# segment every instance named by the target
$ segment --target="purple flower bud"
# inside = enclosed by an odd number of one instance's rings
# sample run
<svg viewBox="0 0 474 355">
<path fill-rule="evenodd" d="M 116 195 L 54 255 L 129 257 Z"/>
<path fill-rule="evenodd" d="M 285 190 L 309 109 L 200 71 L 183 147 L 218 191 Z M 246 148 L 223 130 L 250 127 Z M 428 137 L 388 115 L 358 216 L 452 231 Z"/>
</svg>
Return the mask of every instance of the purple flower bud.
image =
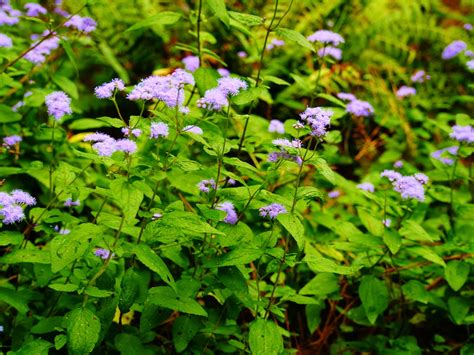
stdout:
<svg viewBox="0 0 474 355">
<path fill-rule="evenodd" d="M 217 210 L 220 210 L 226 212 L 227 214 L 223 221 L 224 222 L 228 224 L 236 224 L 238 221 L 238 216 L 235 210 L 234 205 L 230 202 L 225 202 L 218 204 L 216 207 Z"/>
<path fill-rule="evenodd" d="M 64 116 L 68 114 L 73 114 L 70 106 L 71 100 L 64 92 L 58 91 L 59 92 L 54 92 L 46 96 L 45 100 L 47 107 L 49 116 L 54 116 L 54 118 L 58 121 Z"/>
<path fill-rule="evenodd" d="M 287 211 L 283 205 L 276 203 L 272 203 L 272 204 L 259 208 L 260 216 L 264 217 L 268 217 L 271 219 L 275 219 L 278 215 L 283 213 L 287 213 Z"/>
<path fill-rule="evenodd" d="M 281 121 L 277 120 L 271 120 L 269 126 L 268 131 L 271 132 L 275 132 L 280 134 L 284 134 L 285 132 L 284 124 Z"/>
</svg>

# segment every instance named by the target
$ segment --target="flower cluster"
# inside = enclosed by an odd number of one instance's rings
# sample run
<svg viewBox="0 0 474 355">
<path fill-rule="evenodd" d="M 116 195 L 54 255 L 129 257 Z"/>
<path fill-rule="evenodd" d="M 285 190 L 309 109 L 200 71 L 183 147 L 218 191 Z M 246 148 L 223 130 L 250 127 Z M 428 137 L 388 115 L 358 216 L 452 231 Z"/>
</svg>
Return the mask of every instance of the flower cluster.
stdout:
<svg viewBox="0 0 474 355">
<path fill-rule="evenodd" d="M 194 125 L 187 125 L 189 126 L 185 126 L 182 131 L 185 132 L 191 133 L 199 135 L 201 135 L 203 134 L 203 130 L 199 127 Z"/>
<path fill-rule="evenodd" d="M 200 66 L 200 64 L 199 57 L 195 56 L 188 56 L 182 59 L 182 63 L 184 64 L 186 70 L 193 72 L 197 70 Z"/>
<path fill-rule="evenodd" d="M 104 133 L 94 133 L 85 137 L 84 140 L 86 142 L 94 142 L 92 148 L 96 150 L 100 156 L 111 156 L 114 152 L 121 151 L 125 153 L 132 154 L 137 150 L 137 146 L 135 142 L 129 139 L 119 139 L 117 140 Z"/>
<path fill-rule="evenodd" d="M 116 91 L 121 91 L 125 90 L 125 85 L 123 81 L 120 79 L 116 78 L 111 81 L 107 83 L 105 83 L 95 88 L 95 96 L 100 99 L 104 99 L 111 98 Z"/>
<path fill-rule="evenodd" d="M 222 221 L 228 224 L 236 224 L 238 221 L 238 216 L 235 210 L 234 205 L 230 202 L 226 201 L 226 202 L 221 203 L 216 206 L 216 209 L 219 210 L 226 212 L 226 217 Z"/>
<path fill-rule="evenodd" d="M 101 258 L 101 259 L 106 260 L 110 258 L 115 254 L 112 253 L 111 255 L 111 251 L 106 249 L 100 248 L 99 248 L 95 250 L 94 255 Z"/>
<path fill-rule="evenodd" d="M 218 74 L 222 77 L 229 77 L 230 75 L 230 71 L 228 69 L 222 68 L 218 68 L 217 70 Z"/>
<path fill-rule="evenodd" d="M 460 53 L 464 51 L 467 47 L 467 45 L 464 41 L 458 40 L 452 42 L 443 50 L 442 57 L 443 60 L 447 60 L 451 59 L 455 57 Z"/>
<path fill-rule="evenodd" d="M 399 98 L 404 98 L 404 97 L 416 95 L 416 90 L 415 88 L 403 85 L 397 90 L 396 95 Z"/>
<path fill-rule="evenodd" d="M 35 35 L 31 36 L 31 40 L 38 40 L 32 44 L 32 48 L 29 52 L 25 54 L 24 58 L 30 62 L 34 64 L 39 64 L 45 62 L 47 56 L 51 54 L 51 52 L 59 47 L 59 39 L 56 34 L 56 33 L 45 30 L 42 35 Z M 40 43 L 41 39 L 47 36 L 48 38 Z"/>
<path fill-rule="evenodd" d="M 18 23 L 19 21 L 19 16 L 21 16 L 21 12 L 12 8 L 8 3 L 2 3 L 4 2 L 0 3 L 0 25 L 7 25 L 11 26 Z"/>
<path fill-rule="evenodd" d="M 24 7 L 26 10 L 26 15 L 32 17 L 36 17 L 42 14 L 43 15 L 45 15 L 47 12 L 46 8 L 45 8 L 39 4 L 35 3 L 26 3 Z"/>
<path fill-rule="evenodd" d="M 371 192 L 373 193 L 375 189 L 373 184 L 368 182 L 366 182 L 357 185 L 357 188 L 366 191 Z"/>
<path fill-rule="evenodd" d="M 197 185 L 200 191 L 204 192 L 205 193 L 209 193 L 211 189 L 217 190 L 217 186 L 215 180 L 211 178 L 212 179 L 208 179 L 200 181 Z"/>
<path fill-rule="evenodd" d="M 284 124 L 281 121 L 277 120 L 271 120 L 269 125 L 268 132 L 273 132 L 281 134 L 284 134 L 285 132 Z"/>
<path fill-rule="evenodd" d="M 268 44 L 266 48 L 267 50 L 271 50 L 277 47 L 280 47 L 285 45 L 285 41 L 284 40 L 276 39 L 272 39 L 272 41 Z"/>
<path fill-rule="evenodd" d="M 22 137 L 21 137 L 17 135 L 11 135 L 13 136 L 8 136 L 3 138 L 3 146 L 7 148 L 9 148 L 13 146 L 22 141 Z"/>
<path fill-rule="evenodd" d="M 280 214 L 285 213 L 287 212 L 286 208 L 282 205 L 277 203 L 273 203 L 271 204 L 260 208 L 259 211 L 260 216 L 265 217 L 269 217 L 270 219 L 274 219 Z"/>
<path fill-rule="evenodd" d="M 456 156 L 458 152 L 459 148 L 458 146 L 453 146 L 446 148 L 435 151 L 431 153 L 431 157 L 447 165 L 452 165 L 454 164 L 454 160 L 452 158 L 444 157 L 445 153 L 448 153 L 454 156 Z"/>
<path fill-rule="evenodd" d="M 357 100 L 356 96 L 354 94 L 350 93 L 341 92 L 337 94 L 337 96 L 338 98 L 344 101 L 352 101 Z"/>
<path fill-rule="evenodd" d="M 320 48 L 317 53 L 319 57 L 323 58 L 324 57 L 329 56 L 335 59 L 336 60 L 341 60 L 342 58 L 342 50 L 338 48 L 330 46 L 325 46 L 327 47 Z"/>
<path fill-rule="evenodd" d="M 121 130 L 125 137 L 133 136 L 137 138 L 142 134 L 142 130 L 140 129 L 133 128 L 127 127 L 123 127 Z"/>
<path fill-rule="evenodd" d="M 205 92 L 204 96 L 197 101 L 197 106 L 209 110 L 219 111 L 224 107 L 229 105 L 228 97 L 237 95 L 239 91 L 247 89 L 247 83 L 242 80 L 238 78 L 227 77 L 223 77 L 218 80 L 218 87 L 210 89 Z"/>
<path fill-rule="evenodd" d="M 342 43 L 344 43 L 344 38 L 340 35 L 331 31 L 327 30 L 319 30 L 307 37 L 307 39 L 311 42 L 319 42 L 325 44 L 331 44 L 335 46 L 337 46 Z"/>
<path fill-rule="evenodd" d="M 75 201 L 72 200 L 72 198 L 67 198 L 64 203 L 64 206 L 67 207 L 80 206 L 80 200 L 78 199 Z"/>
<path fill-rule="evenodd" d="M 465 126 L 456 125 L 452 127 L 452 132 L 450 133 L 450 137 L 460 142 L 463 142 L 470 143 L 474 142 L 474 131 L 473 127 L 469 125 Z"/>
<path fill-rule="evenodd" d="M 426 74 L 427 73 L 423 70 L 417 70 L 411 77 L 411 81 L 415 83 L 423 83 L 423 82 L 431 79 L 430 75 Z"/>
<path fill-rule="evenodd" d="M 428 178 L 425 174 L 419 173 L 415 174 L 412 176 L 404 176 L 399 173 L 392 170 L 386 170 L 381 173 L 381 177 L 387 177 L 392 183 L 395 192 L 400 192 L 402 199 L 407 199 L 411 198 L 416 199 L 420 201 L 424 201 L 425 197 L 425 193 L 423 185 L 427 184 Z"/>
<path fill-rule="evenodd" d="M 61 91 L 57 91 L 50 94 L 46 96 L 45 101 L 49 115 L 54 117 L 57 121 L 66 115 L 72 114 L 72 110 L 70 106 L 71 100 L 65 93 Z"/>
<path fill-rule="evenodd" d="M 153 122 L 150 127 L 150 138 L 152 138 L 167 137 L 169 134 L 169 128 L 167 124 L 162 122 Z"/>
<path fill-rule="evenodd" d="M 7 48 L 12 47 L 13 43 L 12 44 L 12 39 L 6 35 L 2 33 L 0 33 L 0 47 L 5 47 Z"/>
<path fill-rule="evenodd" d="M 369 102 L 363 101 L 356 99 L 347 104 L 346 108 L 346 112 L 353 114 L 354 116 L 361 117 L 368 117 L 374 114 L 374 110 L 372 106 Z"/>
<path fill-rule="evenodd" d="M 36 200 L 28 193 L 21 190 L 15 190 L 10 193 L 0 192 L 0 214 L 3 218 L 2 222 L 5 224 L 12 224 L 20 221 L 24 219 L 25 217 L 23 210 L 23 206 L 31 206 L 36 204 Z"/>
<path fill-rule="evenodd" d="M 76 29 L 81 32 L 88 33 L 89 33 L 95 30 L 97 26 L 97 24 L 92 18 L 88 17 L 82 17 L 78 15 L 73 15 L 64 25 L 64 26 Z"/>
<path fill-rule="evenodd" d="M 307 123 L 311 130 L 311 135 L 315 136 L 319 138 L 324 137 L 327 132 L 327 128 L 330 124 L 331 117 L 333 116 L 333 112 L 329 110 L 325 110 L 319 107 L 308 107 L 305 111 L 300 114 L 300 117 L 302 121 Z"/>
</svg>

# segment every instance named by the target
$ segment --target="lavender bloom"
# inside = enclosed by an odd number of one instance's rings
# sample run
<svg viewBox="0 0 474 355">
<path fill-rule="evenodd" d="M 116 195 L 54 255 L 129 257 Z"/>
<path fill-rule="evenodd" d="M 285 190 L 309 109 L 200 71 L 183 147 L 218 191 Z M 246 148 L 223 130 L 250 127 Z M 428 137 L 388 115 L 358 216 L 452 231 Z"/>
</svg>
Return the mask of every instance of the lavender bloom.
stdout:
<svg viewBox="0 0 474 355">
<path fill-rule="evenodd" d="M 341 92 L 337 94 L 337 96 L 338 98 L 344 101 L 352 101 L 357 100 L 356 96 L 351 93 L 349 93 Z"/>
<path fill-rule="evenodd" d="M 60 226 L 56 225 L 54 228 L 55 231 L 62 235 L 65 235 L 70 234 L 71 231 L 69 229 L 61 228 Z"/>
<path fill-rule="evenodd" d="M 219 210 L 226 212 L 227 214 L 223 221 L 224 222 L 228 224 L 236 224 L 238 221 L 238 216 L 235 210 L 234 205 L 230 202 L 223 202 L 216 206 L 216 209 Z"/>
<path fill-rule="evenodd" d="M 193 133 L 194 134 L 201 135 L 203 134 L 203 130 L 199 127 L 194 125 L 188 125 L 183 128 L 183 132 Z"/>
<path fill-rule="evenodd" d="M 47 13 L 47 10 L 42 6 L 36 3 L 28 3 L 23 7 L 27 10 L 26 15 L 31 17 L 35 17 L 41 15 L 39 14 L 43 14 L 43 15 Z"/>
<path fill-rule="evenodd" d="M 152 138 L 167 137 L 169 134 L 169 128 L 167 124 L 162 122 L 154 122 L 151 124 L 150 131 L 150 138 Z"/>
<path fill-rule="evenodd" d="M 28 193 L 21 190 L 14 190 L 9 194 L 4 192 L 0 192 L 0 216 L 4 216 L 2 222 L 5 224 L 11 224 L 23 220 L 25 217 L 22 206 L 26 205 L 30 206 L 36 204 L 36 200 Z"/>
<path fill-rule="evenodd" d="M 64 203 L 64 206 L 67 207 L 80 206 L 80 200 L 78 199 L 75 201 L 72 200 L 72 198 L 67 198 Z"/>
<path fill-rule="evenodd" d="M 443 60 L 448 60 L 453 58 L 463 51 L 467 48 L 467 44 L 463 41 L 459 40 L 455 41 L 451 43 L 443 50 L 442 57 Z"/>
<path fill-rule="evenodd" d="M 92 145 L 92 148 L 96 150 L 100 156 L 110 156 L 117 150 L 116 143 L 115 139 L 106 134 L 100 133 L 96 133 L 86 136 L 84 139 L 85 143 L 91 141 L 96 143 Z"/>
<path fill-rule="evenodd" d="M 417 70 L 411 77 L 411 81 L 415 83 L 422 83 L 426 80 L 430 80 L 431 79 L 430 75 L 426 74 L 427 73 L 423 70 Z"/>
<path fill-rule="evenodd" d="M 0 206 L 6 206 L 14 203 L 14 201 L 13 197 L 9 194 L 5 192 L 0 192 Z"/>
<path fill-rule="evenodd" d="M 450 158 L 443 157 L 442 155 L 447 152 L 448 153 L 455 156 L 457 154 L 459 147 L 457 146 L 453 146 L 451 147 L 450 147 L 439 150 L 436 151 L 431 154 L 431 157 L 447 165 L 452 165 L 454 164 L 454 160 Z"/>
<path fill-rule="evenodd" d="M 19 18 L 18 17 L 22 14 L 17 11 L 14 10 L 8 5 L 4 6 L 2 7 L 4 8 L 0 8 L 0 25 L 7 25 L 11 26 L 19 22 Z"/>
<path fill-rule="evenodd" d="M 259 211 L 260 216 L 264 217 L 268 217 L 267 216 L 271 219 L 275 219 L 278 215 L 283 213 L 287 213 L 287 211 L 283 205 L 276 203 L 272 203 L 272 204 L 260 208 Z"/>
<path fill-rule="evenodd" d="M 67 21 L 64 25 L 66 27 L 74 28 L 81 32 L 88 33 L 89 33 L 95 30 L 97 26 L 97 24 L 92 18 L 86 17 L 82 17 L 78 15 L 74 15 L 71 19 Z"/>
<path fill-rule="evenodd" d="M 173 78 L 173 84 L 181 88 L 182 88 L 186 85 L 194 85 L 195 81 L 193 75 L 189 73 L 182 69 L 178 68 L 171 75 L 172 80 Z"/>
<path fill-rule="evenodd" d="M 466 63 L 467 68 L 470 70 L 474 70 L 474 59 L 472 60 L 471 60 L 467 62 Z"/>
<path fill-rule="evenodd" d="M 191 72 L 193 72 L 199 68 L 200 66 L 199 58 L 196 56 L 188 56 L 184 58 L 183 57 L 182 62 L 187 70 Z"/>
<path fill-rule="evenodd" d="M 11 38 L 6 35 L 2 33 L 0 33 L 0 47 L 12 47 L 13 45 Z"/>
<path fill-rule="evenodd" d="M 331 198 L 336 198 L 340 196 L 341 195 L 340 191 L 336 190 L 334 190 L 329 192 L 328 193 L 328 197 Z"/>
<path fill-rule="evenodd" d="M 224 68 L 218 68 L 217 71 L 221 77 L 229 77 L 230 75 L 230 71 Z"/>
<path fill-rule="evenodd" d="M 474 52 L 470 50 L 467 50 L 464 52 L 465 56 L 466 56 L 470 58 L 473 58 L 474 56 Z"/>
<path fill-rule="evenodd" d="M 65 93 L 61 91 L 57 91 L 50 94 L 46 96 L 45 100 L 47 107 L 49 116 L 53 116 L 58 121 L 65 115 L 73 113 L 70 106 L 71 100 Z"/>
<path fill-rule="evenodd" d="M 104 133 L 101 133 L 97 132 L 87 135 L 83 140 L 86 142 L 92 141 L 95 142 L 101 142 L 109 140 L 113 138 L 108 135 Z"/>
<path fill-rule="evenodd" d="M 402 199 L 407 199 L 412 198 L 416 199 L 420 201 L 424 201 L 424 189 L 423 185 L 427 183 L 428 179 L 426 175 L 419 173 L 412 176 L 403 176 L 399 173 L 390 170 L 386 170 L 380 175 L 383 177 L 387 177 L 392 183 L 395 192 L 400 192 Z"/>
<path fill-rule="evenodd" d="M 111 251 L 101 248 L 99 248 L 95 250 L 94 255 L 103 259 L 104 260 L 106 260 L 112 257 L 115 254 L 111 254 Z"/>
<path fill-rule="evenodd" d="M 272 50 L 273 48 L 280 47 L 284 45 L 285 45 L 285 41 L 283 40 L 278 39 L 274 39 L 267 45 L 266 49 L 268 50 Z"/>
<path fill-rule="evenodd" d="M 402 86 L 397 90 L 396 95 L 399 98 L 403 98 L 409 96 L 415 95 L 416 93 L 416 89 L 412 87 L 404 86 Z"/>
<path fill-rule="evenodd" d="M 472 126 L 471 125 L 463 126 L 456 125 L 452 127 L 453 132 L 450 133 L 450 137 L 460 142 L 463 142 L 470 143 L 474 142 L 474 130 Z"/>
<path fill-rule="evenodd" d="M 386 177 L 392 182 L 396 180 L 401 178 L 402 176 L 401 174 L 395 171 L 391 170 L 385 170 L 379 175 L 382 177 Z"/>
<path fill-rule="evenodd" d="M 398 160 L 393 164 L 394 168 L 402 168 L 403 166 L 403 161 L 399 160 Z"/>
<path fill-rule="evenodd" d="M 327 30 L 320 30 L 307 37 L 307 39 L 311 42 L 318 42 L 326 44 L 331 44 L 337 47 L 340 43 L 344 43 L 344 38 L 340 35 L 331 31 Z"/>
<path fill-rule="evenodd" d="M 218 79 L 218 89 L 222 91 L 225 95 L 229 96 L 234 96 L 238 94 L 240 90 L 244 90 L 247 89 L 247 83 L 240 79 L 236 78 L 226 77 L 228 78 L 222 78 Z"/>
<path fill-rule="evenodd" d="M 232 186 L 236 185 L 236 181 L 234 179 L 230 178 L 227 180 L 227 184 Z"/>
<path fill-rule="evenodd" d="M 21 190 L 13 190 L 10 194 L 12 198 L 14 203 L 27 205 L 31 206 L 36 204 L 36 199 L 33 197 L 28 193 Z"/>
<path fill-rule="evenodd" d="M 467 23 L 463 25 L 463 28 L 467 30 L 467 31 L 471 31 L 473 28 L 472 24 L 468 23 Z"/>
<path fill-rule="evenodd" d="M 389 228 L 391 226 L 392 220 L 389 218 L 385 218 L 387 219 L 383 219 L 382 222 L 385 227 Z"/>
<path fill-rule="evenodd" d="M 134 153 L 137 149 L 137 146 L 135 142 L 129 139 L 120 139 L 115 142 L 115 149 L 118 151 L 122 151 L 126 153 L 130 154 Z"/>
<path fill-rule="evenodd" d="M 294 155 L 288 153 L 283 151 L 278 151 L 280 152 L 273 152 L 269 153 L 267 160 L 268 162 L 272 162 L 272 163 L 276 162 L 281 159 L 293 161 L 299 165 L 303 164 L 302 163 L 302 158 L 298 156 Z"/>
<path fill-rule="evenodd" d="M 365 191 L 372 192 L 373 194 L 374 190 L 374 185 L 372 183 L 366 182 L 367 183 L 362 183 L 357 185 L 357 189 L 358 188 Z"/>
<path fill-rule="evenodd" d="M 337 60 L 341 60 L 342 58 L 342 51 L 341 49 L 330 46 L 328 46 L 326 47 L 320 48 L 317 53 L 320 58 L 327 57 L 325 56 L 330 56 Z"/>
<path fill-rule="evenodd" d="M 142 131 L 141 129 L 132 129 L 129 127 L 123 127 L 121 130 L 124 135 L 124 136 L 128 137 L 131 135 L 135 136 L 137 138 L 141 135 Z"/>
<path fill-rule="evenodd" d="M 3 218 L 2 222 L 5 224 L 12 224 L 16 222 L 18 222 L 24 219 L 25 217 L 23 210 L 21 206 L 12 204 L 12 205 L 3 206 L 3 207 L 0 211 L 0 215 L 4 217 Z"/>
<path fill-rule="evenodd" d="M 211 179 L 204 180 L 200 181 L 197 185 L 200 191 L 204 192 L 205 193 L 209 193 L 211 188 L 215 190 L 217 187 L 215 180 L 211 178 Z"/>
<path fill-rule="evenodd" d="M 219 111 L 224 107 L 229 105 L 226 93 L 225 93 L 217 87 L 206 91 L 204 97 L 200 98 L 197 102 L 197 107 L 206 109 L 211 110 Z"/>
<path fill-rule="evenodd" d="M 9 148 L 13 146 L 22 141 L 22 137 L 21 137 L 17 135 L 11 135 L 13 136 L 8 136 L 3 138 L 3 146 L 7 148 Z"/>
<path fill-rule="evenodd" d="M 320 138 L 325 136 L 327 132 L 327 128 L 330 124 L 330 120 L 333 115 L 333 112 L 328 110 L 324 110 L 318 107 L 313 107 L 315 108 L 308 107 L 304 112 L 300 113 L 301 119 L 307 123 L 311 129 L 311 135 L 315 136 Z"/>
<path fill-rule="evenodd" d="M 125 85 L 123 81 L 120 79 L 116 78 L 111 81 L 107 83 L 105 83 L 95 88 L 95 96 L 100 99 L 102 99 L 111 98 L 116 91 L 121 91 L 125 90 Z"/>
<path fill-rule="evenodd" d="M 34 64 L 38 64 L 42 63 L 46 60 L 46 56 L 48 56 L 51 52 L 59 47 L 59 39 L 56 34 L 47 30 L 41 35 L 35 35 L 31 36 L 32 40 L 35 40 L 41 37 L 49 36 L 49 38 L 40 43 L 40 44 L 26 54 L 25 54 L 24 58 L 30 62 Z M 36 45 L 39 42 L 37 41 L 32 44 L 32 47 Z"/>
<path fill-rule="evenodd" d="M 424 185 L 428 183 L 429 179 L 428 176 L 422 173 L 418 173 L 414 174 L 415 179 L 419 181 L 420 183 Z"/>
<path fill-rule="evenodd" d="M 347 104 L 346 109 L 347 112 L 353 114 L 354 116 L 361 117 L 366 117 L 371 116 L 374 112 L 374 110 L 371 104 L 367 102 L 359 100 L 353 100 L 353 101 Z"/>
<path fill-rule="evenodd" d="M 244 58 L 248 57 L 248 54 L 244 51 L 241 51 L 237 52 L 237 54 L 240 58 Z"/>
<path fill-rule="evenodd" d="M 271 120 L 269 125 L 268 132 L 275 132 L 280 134 L 284 134 L 285 132 L 284 125 L 281 121 L 277 120 Z"/>
<path fill-rule="evenodd" d="M 154 213 L 151 219 L 154 221 L 154 220 L 158 220 L 158 219 L 162 218 L 162 214 L 160 213 Z"/>
</svg>

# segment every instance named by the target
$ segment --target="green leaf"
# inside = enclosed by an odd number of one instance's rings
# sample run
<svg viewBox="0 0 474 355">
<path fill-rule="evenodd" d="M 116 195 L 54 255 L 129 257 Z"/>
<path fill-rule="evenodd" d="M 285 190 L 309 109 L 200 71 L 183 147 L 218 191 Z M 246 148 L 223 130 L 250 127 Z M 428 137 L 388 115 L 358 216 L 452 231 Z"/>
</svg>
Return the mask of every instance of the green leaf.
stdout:
<svg viewBox="0 0 474 355">
<path fill-rule="evenodd" d="M 248 293 L 248 287 L 245 279 L 241 271 L 235 266 L 228 267 L 220 267 L 218 270 L 218 277 L 221 282 L 230 290 L 237 293 Z"/>
<path fill-rule="evenodd" d="M 295 240 L 298 246 L 299 250 L 303 250 L 305 242 L 305 237 L 304 239 L 305 231 L 304 226 L 298 218 L 294 213 L 285 213 L 278 215 L 277 219 L 282 225 L 290 234 Z"/>
<path fill-rule="evenodd" d="M 230 11 L 228 13 L 232 18 L 245 25 L 250 27 L 253 26 L 257 26 L 263 24 L 263 18 L 253 15 L 245 13 Z"/>
<path fill-rule="evenodd" d="M 79 73 L 77 65 L 74 57 L 74 53 L 72 49 L 71 44 L 66 40 L 61 40 L 60 43 L 64 50 L 67 56 L 74 68 L 76 73 L 76 76 L 79 76 Z"/>
<path fill-rule="evenodd" d="M 363 208 L 357 208 L 358 214 L 360 219 L 362 223 L 371 234 L 375 236 L 382 236 L 384 232 L 384 226 L 381 220 L 379 219 L 374 217 L 372 212 L 370 212 Z"/>
<path fill-rule="evenodd" d="M 75 284 L 52 284 L 48 285 L 48 287 L 56 291 L 61 292 L 73 292 L 77 290 L 78 290 L 79 286 Z"/>
<path fill-rule="evenodd" d="M 321 93 L 316 96 L 322 98 L 328 101 L 344 108 L 346 107 L 346 106 L 343 101 L 342 101 L 331 95 L 323 93 Z"/>
<path fill-rule="evenodd" d="M 313 158 L 308 161 L 315 166 L 318 171 L 318 173 L 322 175 L 325 179 L 334 185 L 335 185 L 335 175 L 333 171 L 329 166 L 325 160 L 321 158 Z"/>
<path fill-rule="evenodd" d="M 12 289 L 0 287 L 0 302 L 3 302 L 16 309 L 20 314 L 25 315 L 29 310 L 29 308 L 26 302 L 20 296 L 18 292 Z"/>
<path fill-rule="evenodd" d="M 73 130 L 86 130 L 93 129 L 110 126 L 108 123 L 101 121 L 97 119 L 83 118 L 84 119 L 79 119 L 75 120 L 69 124 L 69 128 Z M 120 119 L 120 121 L 123 126 L 123 123 Z"/>
<path fill-rule="evenodd" d="M 307 263 L 310 269 L 314 272 L 325 272 L 346 275 L 352 274 L 356 272 L 360 267 L 351 267 L 339 265 L 333 261 L 329 259 L 320 256 L 314 255 L 306 255 L 304 259 Z"/>
<path fill-rule="evenodd" d="M 263 354 L 267 355 L 278 354 L 283 350 L 283 339 L 278 327 L 275 322 L 258 318 L 250 324 L 249 335 L 249 341 L 250 349 L 252 353 L 258 355 Z"/>
<path fill-rule="evenodd" d="M 284 80 L 274 76 L 268 75 L 267 75 L 263 77 L 263 80 L 269 82 L 279 85 L 284 85 L 288 86 L 291 85 L 290 83 Z"/>
<path fill-rule="evenodd" d="M 112 67 L 122 80 L 127 84 L 130 80 L 127 70 L 124 68 L 115 55 L 113 51 L 110 47 L 105 41 L 101 41 L 98 46 L 98 47 L 102 53 L 107 63 Z"/>
<path fill-rule="evenodd" d="M 170 25 L 174 24 L 178 22 L 182 16 L 180 13 L 173 12 L 167 11 L 163 11 L 155 15 L 148 17 L 145 19 L 136 23 L 127 29 L 124 33 L 134 31 L 139 29 L 157 25 L 159 26 Z"/>
<path fill-rule="evenodd" d="M 63 76 L 55 74 L 52 77 L 53 82 L 60 88 L 65 92 L 71 96 L 72 98 L 77 100 L 79 96 L 76 84 L 74 82 Z"/>
<path fill-rule="evenodd" d="M 67 325 L 67 342 L 69 353 L 78 355 L 91 353 L 98 340 L 101 327 L 100 321 L 94 313 L 88 309 L 84 308 L 78 308 L 69 313 Z"/>
<path fill-rule="evenodd" d="M 218 267 L 238 265 L 244 265 L 249 263 L 259 258 L 264 252 L 263 250 L 244 247 L 233 250 L 223 255 L 220 255 L 209 260 L 206 260 L 204 263 L 206 267 Z"/>
<path fill-rule="evenodd" d="M 340 287 L 339 288 L 339 283 L 338 279 L 334 274 L 330 273 L 320 273 L 311 280 L 298 292 L 302 295 L 314 295 L 321 296 L 330 294 L 338 291 Z"/>
<path fill-rule="evenodd" d="M 119 308 L 122 313 L 127 313 L 135 302 L 139 294 L 139 290 L 138 285 L 140 281 L 140 278 L 133 267 L 130 267 L 125 273 L 122 279 L 121 284 L 121 291 L 119 301 Z"/>
<path fill-rule="evenodd" d="M 22 346 L 21 348 L 14 352 L 14 354 L 15 355 L 32 355 L 30 354 L 39 355 L 47 355 L 49 354 L 49 350 L 52 346 L 52 344 L 45 340 L 41 339 L 36 339 Z M 13 352 L 8 351 L 8 353 L 13 355 Z"/>
<path fill-rule="evenodd" d="M 176 290 L 176 285 L 173 277 L 167 266 L 159 256 L 148 246 L 142 243 L 135 247 L 135 253 L 139 261 L 141 262 L 151 270 L 158 274 L 162 280 Z"/>
<path fill-rule="evenodd" d="M 389 298 L 388 291 L 383 281 L 379 280 L 371 275 L 367 275 L 362 278 L 359 288 L 359 296 L 368 319 L 371 324 L 375 324 L 378 315 L 382 314 L 388 306 Z"/>
<path fill-rule="evenodd" d="M 0 232 L 0 246 L 16 245 L 20 244 L 23 240 L 24 239 L 24 235 L 23 234 L 19 232 L 9 231 L 3 231 L 5 232 Z"/>
<path fill-rule="evenodd" d="M 12 111 L 11 107 L 8 106 L 3 104 L 0 104 L 0 123 L 8 123 L 20 121 L 22 117 L 19 113 Z"/>
<path fill-rule="evenodd" d="M 426 241 L 433 242 L 433 238 L 431 238 L 429 234 L 416 222 L 411 220 L 408 220 L 403 222 L 402 228 L 400 228 L 399 233 L 406 238 L 410 240 L 419 241 Z"/>
<path fill-rule="evenodd" d="M 461 325 L 459 324 L 463 324 L 464 319 L 465 319 L 469 312 L 470 307 L 470 303 L 468 299 L 461 297 L 450 297 L 448 300 L 448 309 L 450 314 L 454 320 L 456 324 Z"/>
<path fill-rule="evenodd" d="M 470 265 L 463 261 L 454 260 L 447 263 L 445 271 L 445 276 L 446 280 L 451 288 L 455 291 L 460 290 L 467 280 L 470 272 Z"/>
<path fill-rule="evenodd" d="M 150 289 L 148 295 L 147 301 L 153 304 L 176 311 L 201 316 L 207 317 L 207 313 L 203 307 L 195 300 L 189 297 L 182 296 L 176 292 L 170 287 L 164 286 L 160 287 L 155 287 Z"/>
<path fill-rule="evenodd" d="M 47 264 L 51 264 L 51 259 L 50 254 L 47 250 L 31 249 L 20 249 L 7 254 L 0 258 L 0 263 L 9 264 L 26 263 Z"/>
<path fill-rule="evenodd" d="M 112 291 L 104 290 L 98 288 L 94 286 L 88 286 L 84 291 L 84 293 L 90 296 L 98 298 L 106 298 L 110 297 L 113 293 Z"/>
<path fill-rule="evenodd" d="M 110 183 L 110 195 L 122 210 L 126 223 L 131 223 L 135 218 L 137 214 L 144 195 L 142 191 L 141 191 L 131 183 L 124 178 L 118 178 Z"/>
<path fill-rule="evenodd" d="M 315 49 L 311 42 L 306 39 L 302 34 L 294 30 L 289 29 L 285 28 L 277 28 L 276 32 L 278 36 L 291 41 L 295 42 L 301 46 L 314 52 L 315 52 Z"/>
<path fill-rule="evenodd" d="M 206 2 L 209 7 L 216 16 L 225 24 L 228 29 L 230 25 L 230 19 L 228 14 L 226 8 L 225 0 L 206 0 Z"/>
<path fill-rule="evenodd" d="M 174 321 L 172 331 L 173 341 L 176 351 L 179 353 L 185 350 L 190 342 L 195 336 L 202 327 L 202 323 L 198 318 L 191 316 L 180 316 Z"/>
<path fill-rule="evenodd" d="M 387 246 L 392 254 L 396 254 L 399 250 L 402 243 L 400 235 L 396 231 L 390 230 L 386 230 L 383 236 L 383 240 L 384 242 Z"/>
<path fill-rule="evenodd" d="M 443 259 L 438 255 L 431 249 L 427 247 L 423 246 L 415 246 L 417 247 L 413 247 L 406 249 L 413 253 L 422 257 L 425 259 L 442 266 L 445 267 L 446 265 Z"/>
</svg>

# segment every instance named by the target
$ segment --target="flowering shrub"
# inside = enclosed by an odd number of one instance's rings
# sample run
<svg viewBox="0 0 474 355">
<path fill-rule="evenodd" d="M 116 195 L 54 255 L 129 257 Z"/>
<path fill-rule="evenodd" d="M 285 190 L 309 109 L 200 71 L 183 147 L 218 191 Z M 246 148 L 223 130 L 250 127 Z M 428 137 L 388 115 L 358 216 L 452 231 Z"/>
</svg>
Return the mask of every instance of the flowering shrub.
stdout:
<svg viewBox="0 0 474 355">
<path fill-rule="evenodd" d="M 472 163 L 473 144 L 472 25 L 462 20 L 469 9 L 449 7 L 441 2 L 379 1 L 328 2 L 264 1 L 253 9 L 238 1 L 213 0 L 164 3 L 120 0 L 75 2 L 0 2 L 1 127 L 0 204 L 0 342 L 3 354 L 163 353 L 344 354 L 354 353 L 401 354 L 450 353 L 473 354 L 474 338 L 469 329 L 474 320 L 472 274 L 474 217 Z"/>
</svg>

